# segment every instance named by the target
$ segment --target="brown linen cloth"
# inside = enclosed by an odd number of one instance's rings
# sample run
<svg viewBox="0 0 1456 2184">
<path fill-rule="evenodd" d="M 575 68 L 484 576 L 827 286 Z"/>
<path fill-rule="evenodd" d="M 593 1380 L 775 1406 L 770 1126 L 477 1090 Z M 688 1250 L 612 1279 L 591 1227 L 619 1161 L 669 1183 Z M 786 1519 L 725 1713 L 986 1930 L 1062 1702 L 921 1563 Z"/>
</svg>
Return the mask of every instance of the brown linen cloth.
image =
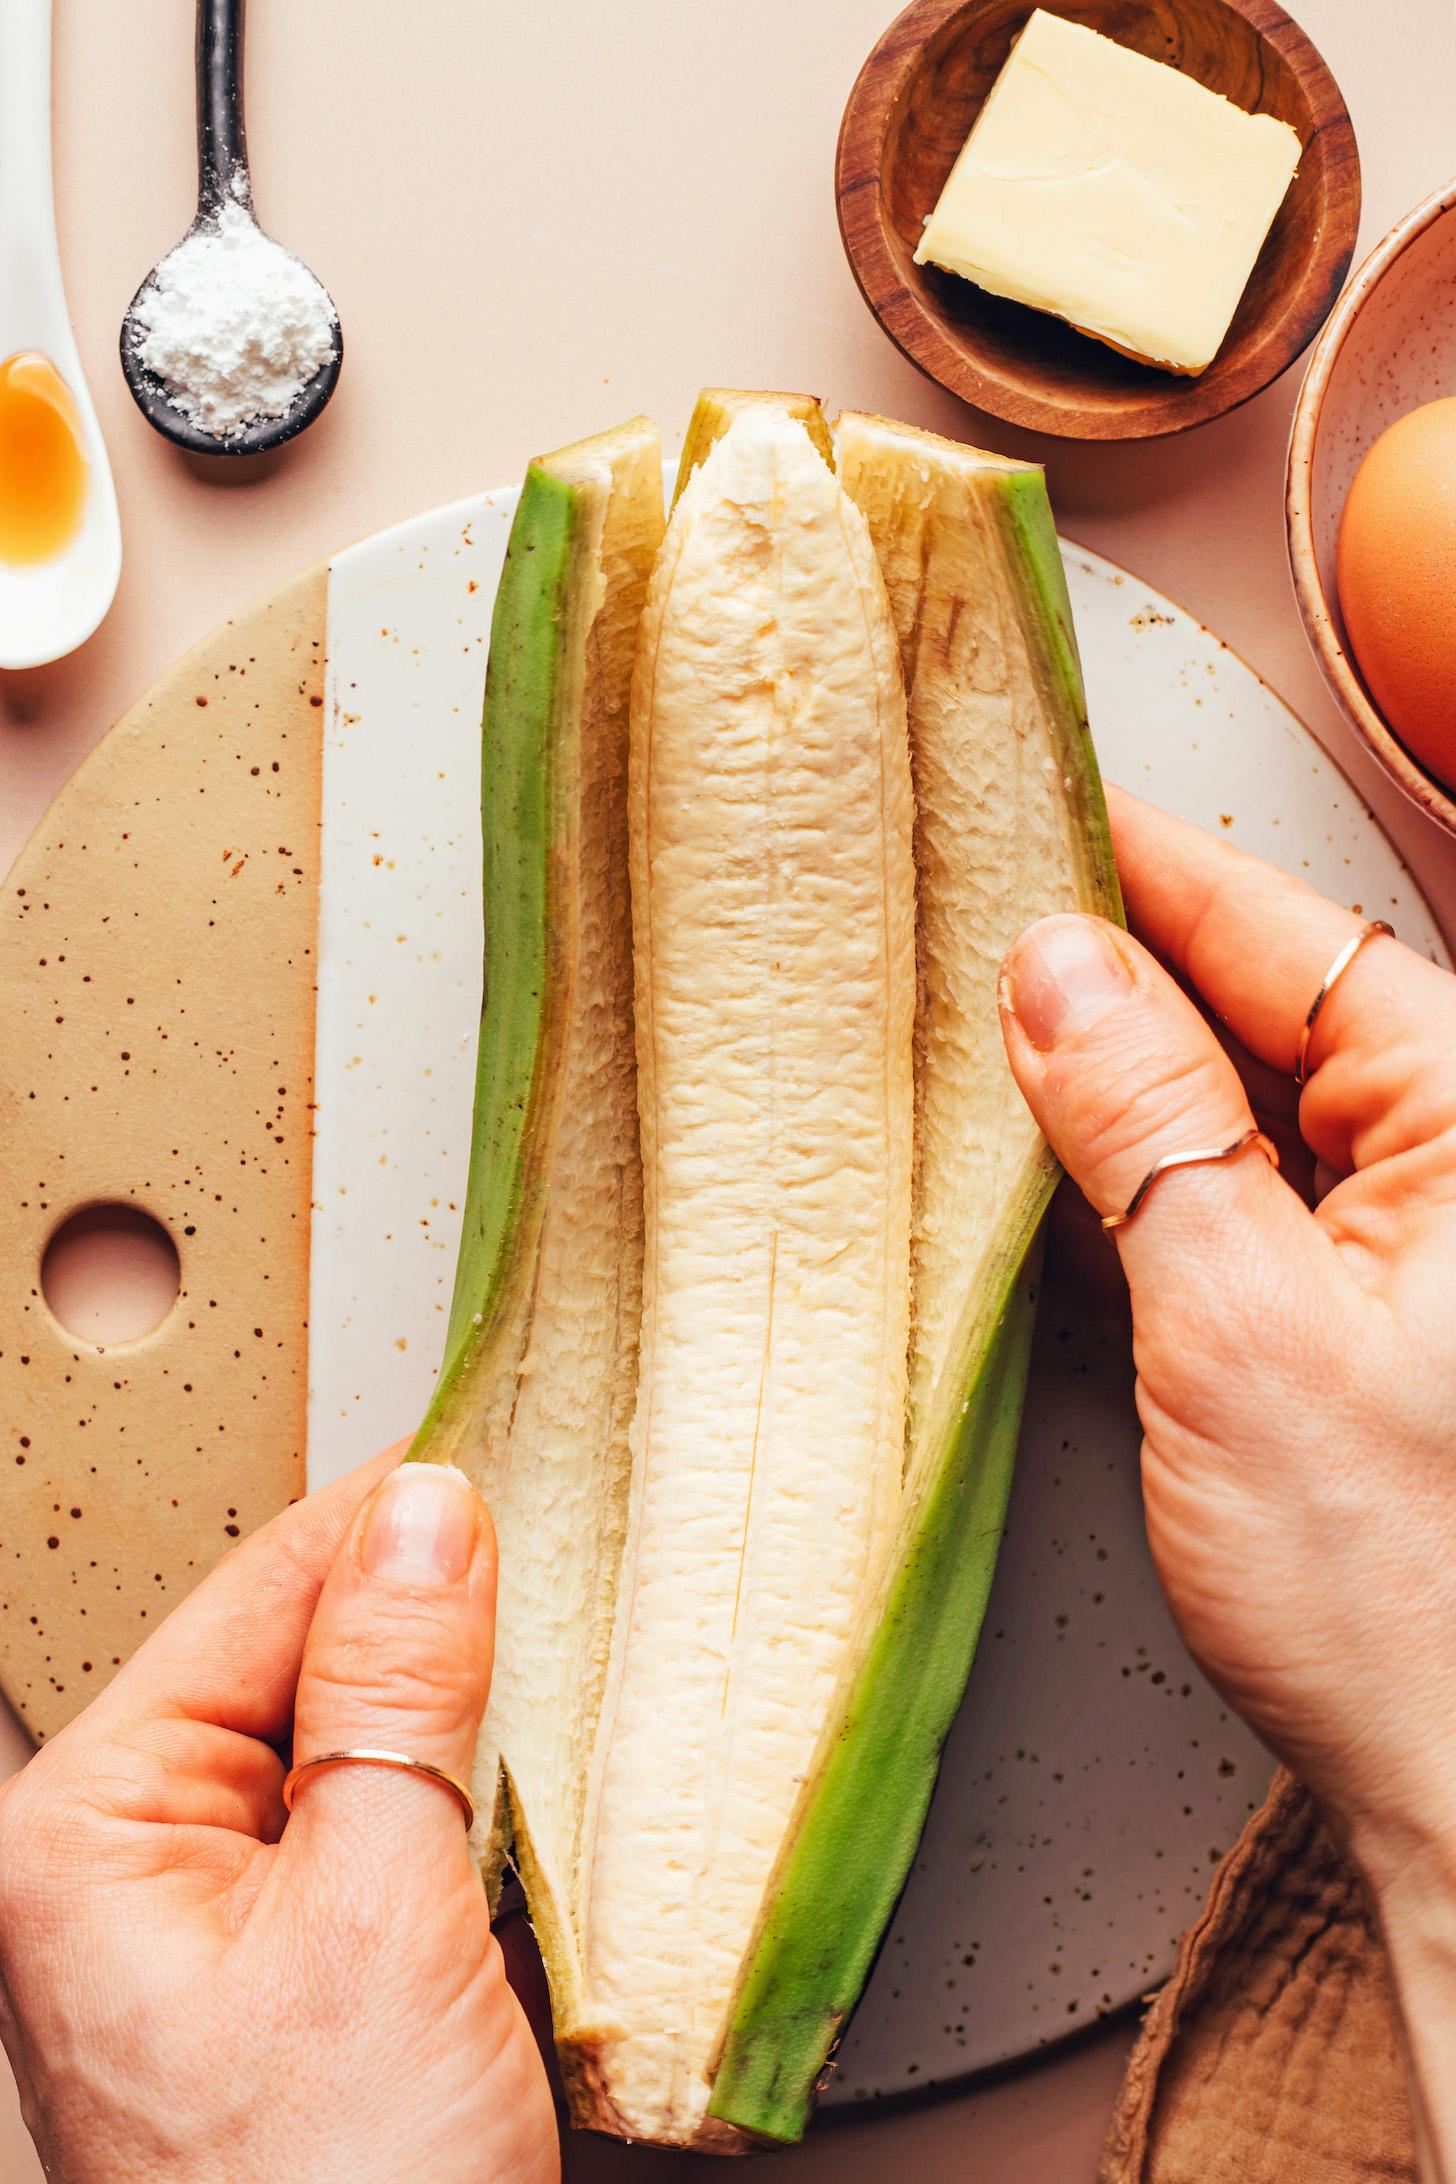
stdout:
<svg viewBox="0 0 1456 2184">
<path fill-rule="evenodd" d="M 1265 1802 L 1217 1873 L 1204 1914 L 1184 1937 L 1173 1978 L 1155 2000 L 1132 2058 L 1099 2170 L 1101 2184 L 1416 2184 L 1412 2121 L 1386 1960 L 1360 1881 L 1336 1849 L 1306 1792 L 1281 1769 Z"/>
</svg>

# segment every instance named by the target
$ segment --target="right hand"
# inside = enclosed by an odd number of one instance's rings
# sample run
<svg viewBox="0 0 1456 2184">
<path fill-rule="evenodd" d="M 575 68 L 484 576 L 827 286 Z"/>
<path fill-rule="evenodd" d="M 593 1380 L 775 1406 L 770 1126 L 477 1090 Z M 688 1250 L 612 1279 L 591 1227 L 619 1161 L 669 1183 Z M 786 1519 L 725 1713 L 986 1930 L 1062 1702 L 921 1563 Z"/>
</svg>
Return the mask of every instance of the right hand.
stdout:
<svg viewBox="0 0 1456 2184">
<path fill-rule="evenodd" d="M 1121 1209 L 1160 1154 L 1232 1141 L 1255 1116 L 1287 1134 L 1292 1121 L 1335 1184 L 1314 1208 L 1257 1153 L 1165 1175 L 1116 1242 L 1132 1296 L 1148 1532 L 1182 1634 L 1216 1683 L 1376 1861 L 1415 1825 L 1447 1827 L 1456 1810 L 1456 979 L 1384 936 L 1370 940 L 1338 982 L 1318 1020 L 1302 1099 L 1291 1081 L 1300 1026 L 1332 959 L 1362 921 L 1293 880 L 1125 796 L 1113 797 L 1117 848 L 1131 920 L 1147 946 L 1093 919 L 1059 917 L 1029 929 L 1009 954 L 1002 993 L 1011 1064 L 1050 1141 L 1098 1213 Z M 1244 1074 L 1164 962 L 1227 1028 Z"/>
<path fill-rule="evenodd" d="M 1333 958 L 1363 921 L 1268 867 L 1121 794 L 1110 801 L 1130 920 L 1145 944 L 1093 918 L 1051 917 L 1020 936 L 1003 969 L 1003 1017 L 1012 1069 L 1053 1146 L 1098 1213 L 1119 1212 L 1162 1154 L 1231 1143 L 1257 1118 L 1293 1150 L 1282 1176 L 1253 1148 L 1226 1162 L 1165 1173 L 1116 1242 L 1131 1294 L 1147 1527 L 1158 1570 L 1182 1635 L 1216 1685 L 1315 1793 L 1370 1883 L 1390 1947 L 1427 2137 L 1456 2177 L 1456 1680 L 1456 979 L 1385 936 L 1368 941 L 1336 984 L 1317 1020 L 1302 1097 L 1291 1077 L 1302 1024 Z M 1315 1178 L 1311 1153 L 1333 1187 L 1313 1205 L 1290 1182 Z M 1189 992 L 1226 1028 L 1217 1037 Z"/>
</svg>

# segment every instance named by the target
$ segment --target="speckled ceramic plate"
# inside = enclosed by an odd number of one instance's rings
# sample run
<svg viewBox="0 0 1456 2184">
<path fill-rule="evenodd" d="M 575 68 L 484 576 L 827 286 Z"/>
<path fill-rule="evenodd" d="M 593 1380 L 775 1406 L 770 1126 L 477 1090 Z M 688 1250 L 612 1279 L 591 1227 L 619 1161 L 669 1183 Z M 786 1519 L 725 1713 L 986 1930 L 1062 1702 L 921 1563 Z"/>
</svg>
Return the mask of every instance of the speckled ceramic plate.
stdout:
<svg viewBox="0 0 1456 2184">
<path fill-rule="evenodd" d="M 1169 1970 L 1176 1934 L 1202 1900 L 1211 1868 L 1263 1791 L 1269 1762 L 1191 1668 L 1165 1614 L 1143 1541 L 1127 1339 L 1060 1289 L 1053 1271 L 1043 1303 L 1017 1485 L 980 1656 L 911 1882 L 825 2098 L 833 2106 L 926 2089 L 1023 2054 L 1140 1995 Z M 330 569 L 309 1407 L 310 1482 L 329 1479 L 386 1438 L 411 1432 L 431 1389 L 448 1309 L 465 1169 L 479 1000 L 478 709 L 488 613 L 517 496 L 512 488 L 429 514 L 342 555 Z M 1099 751 L 1109 774 L 1393 923 L 1408 942 L 1441 957 L 1441 942 L 1419 892 L 1353 790 L 1271 691 L 1183 611 L 1106 562 L 1073 546 L 1066 551 Z"/>
</svg>

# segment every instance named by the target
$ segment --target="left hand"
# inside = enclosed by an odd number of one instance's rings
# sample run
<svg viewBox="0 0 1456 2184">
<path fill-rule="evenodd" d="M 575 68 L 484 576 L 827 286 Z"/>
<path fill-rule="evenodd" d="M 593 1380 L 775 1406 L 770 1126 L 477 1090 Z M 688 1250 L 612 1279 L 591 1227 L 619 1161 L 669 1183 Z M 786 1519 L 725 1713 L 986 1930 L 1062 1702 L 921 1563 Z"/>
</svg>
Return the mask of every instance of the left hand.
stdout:
<svg viewBox="0 0 1456 2184">
<path fill-rule="evenodd" d="M 47 2175 L 61 2184 L 201 2184 L 292 2178 L 308 2183 L 553 2184 L 560 2174 L 556 2123 L 544 2066 L 503 1967 L 455 1798 L 426 1777 L 356 1763 L 306 1775 L 285 1828 L 280 1745 L 304 1754 L 361 1743 L 404 1751 L 466 1779 L 490 1680 L 495 1588 L 494 1536 L 483 1504 L 460 1475 L 422 1464 L 392 1470 L 398 1450 L 284 1514 L 235 1550 L 162 1625 L 99 1697 L 0 1793 L 0 2025 Z"/>
</svg>

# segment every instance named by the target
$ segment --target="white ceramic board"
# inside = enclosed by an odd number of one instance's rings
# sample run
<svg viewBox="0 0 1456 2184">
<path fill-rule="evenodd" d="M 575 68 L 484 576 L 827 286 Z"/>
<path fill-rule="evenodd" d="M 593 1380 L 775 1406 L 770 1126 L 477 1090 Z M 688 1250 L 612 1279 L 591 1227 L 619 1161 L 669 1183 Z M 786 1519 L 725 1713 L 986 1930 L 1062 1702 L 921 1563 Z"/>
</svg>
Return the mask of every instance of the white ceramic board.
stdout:
<svg viewBox="0 0 1456 2184">
<path fill-rule="evenodd" d="M 1142 1535 L 1128 1341 L 1061 1286 L 1053 1269 L 1044 1298 L 1008 1534 L 968 1700 L 952 1738 L 917 1867 L 825 2098 L 833 2106 L 926 2089 L 1027 2052 L 1142 1994 L 1170 1969 L 1176 1934 L 1202 1902 L 1211 1868 L 1262 1793 L 1270 1763 L 1190 1666 L 1162 1605 Z M 428 514 L 345 553 L 330 568 L 309 1406 L 309 1483 L 320 1484 L 413 1428 L 428 1399 L 444 1338 L 466 1168 L 480 990 L 479 719 L 488 615 L 517 498 L 514 487 Z M 1394 924 L 1405 940 L 1445 960 L 1421 895 L 1355 793 L 1277 697 L 1213 635 L 1140 581 L 1073 545 L 1065 553 L 1099 753 L 1108 774 Z"/>
</svg>

